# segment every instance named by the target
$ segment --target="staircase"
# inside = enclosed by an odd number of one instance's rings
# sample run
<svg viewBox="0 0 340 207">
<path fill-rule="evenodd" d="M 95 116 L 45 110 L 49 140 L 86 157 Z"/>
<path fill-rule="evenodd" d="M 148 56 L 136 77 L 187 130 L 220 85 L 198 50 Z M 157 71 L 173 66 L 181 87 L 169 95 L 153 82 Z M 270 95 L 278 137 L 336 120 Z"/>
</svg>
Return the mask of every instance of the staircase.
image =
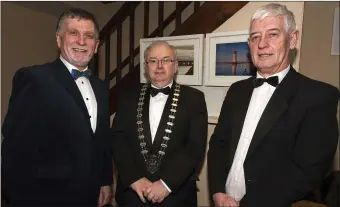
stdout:
<svg viewBox="0 0 340 207">
<path fill-rule="evenodd" d="M 95 75 L 104 78 L 110 91 L 109 104 L 110 102 L 110 115 L 115 113 L 118 101 L 119 93 L 122 89 L 128 85 L 139 84 L 139 67 L 140 69 L 139 56 L 140 52 L 139 43 L 139 38 L 146 38 L 210 33 L 226 21 L 249 2 L 192 2 L 188 1 L 168 2 L 148 2 L 125 2 L 120 9 L 109 21 L 100 32 L 100 39 L 99 52 L 94 58 L 91 64 Z M 157 12 L 157 25 L 150 33 L 151 24 L 156 15 Z M 123 54 L 127 47 L 125 43 L 129 44 L 127 57 L 123 58 Z M 123 35 L 123 31 L 128 30 L 127 35 Z M 137 27 L 142 25 L 144 26 L 137 31 Z M 169 13 L 169 7 L 174 8 Z M 164 18 L 166 12 L 168 16 Z M 185 20 L 185 15 L 189 16 Z M 129 23 L 127 28 L 126 23 Z M 187 14 L 191 11 L 190 15 Z"/>
</svg>

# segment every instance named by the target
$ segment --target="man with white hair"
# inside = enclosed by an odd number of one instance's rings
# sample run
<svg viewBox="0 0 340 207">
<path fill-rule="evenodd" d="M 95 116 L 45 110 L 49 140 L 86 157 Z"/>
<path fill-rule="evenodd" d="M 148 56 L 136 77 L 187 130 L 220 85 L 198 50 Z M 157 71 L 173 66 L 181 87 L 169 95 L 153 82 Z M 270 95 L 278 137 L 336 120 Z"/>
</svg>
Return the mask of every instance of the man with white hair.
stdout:
<svg viewBox="0 0 340 207">
<path fill-rule="evenodd" d="M 337 105 L 339 98 L 339 91 L 331 85 L 310 79 L 296 72 L 289 62 L 289 53 L 297 44 L 299 33 L 296 26 L 293 13 L 284 6 L 276 3 L 272 3 L 262 7 L 256 11 L 251 20 L 250 29 L 250 34 L 248 42 L 253 63 L 257 70 L 256 78 L 254 77 L 234 83 L 229 90 L 222 107 L 218 123 L 209 143 L 208 162 L 208 167 L 210 191 L 216 206 L 237 206 L 286 207 L 301 199 L 310 191 L 319 185 L 330 166 L 337 147 L 338 140 Z"/>
</svg>

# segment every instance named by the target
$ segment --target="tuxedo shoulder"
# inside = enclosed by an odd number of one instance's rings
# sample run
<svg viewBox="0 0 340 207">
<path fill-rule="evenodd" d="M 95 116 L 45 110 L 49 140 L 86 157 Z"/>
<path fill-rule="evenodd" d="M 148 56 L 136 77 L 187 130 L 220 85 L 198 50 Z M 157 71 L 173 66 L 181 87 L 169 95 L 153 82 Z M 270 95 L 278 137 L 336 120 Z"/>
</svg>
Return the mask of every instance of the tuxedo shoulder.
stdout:
<svg viewBox="0 0 340 207">
<path fill-rule="evenodd" d="M 19 79 L 27 78 L 33 79 L 31 78 L 37 78 L 44 77 L 49 74 L 49 69 L 47 68 L 50 68 L 52 63 L 44 63 L 46 64 L 28 66 L 20 68 L 15 72 L 14 78 L 21 78 Z"/>
<path fill-rule="evenodd" d="M 339 99 L 339 89 L 332 85 L 318 80 L 312 79 L 303 75 L 300 74 L 300 87 L 307 91 L 307 90 L 313 93 L 317 93 L 318 94 L 327 96 L 330 95 L 337 96 Z"/>
<path fill-rule="evenodd" d="M 200 95 L 204 95 L 205 94 L 201 91 L 197 89 L 190 86 L 185 85 L 181 85 L 181 90 L 183 93 L 190 94 L 198 96 Z"/>
<path fill-rule="evenodd" d="M 124 98 L 134 97 L 134 98 L 139 96 L 141 91 L 141 87 L 142 88 L 144 84 L 142 83 L 138 83 L 140 84 L 136 84 L 128 85 L 122 88 L 119 93 L 119 97 Z"/>
<path fill-rule="evenodd" d="M 42 64 L 36 65 L 26 66 L 18 69 L 16 73 L 23 73 L 40 74 L 45 74 L 49 72 L 51 68 L 53 68 L 56 61 L 52 62 L 50 62 Z"/>
<path fill-rule="evenodd" d="M 251 77 L 246 79 L 238 81 L 237 81 L 232 84 L 231 84 L 230 88 L 237 88 L 247 86 L 251 83 L 252 85 L 252 81 L 253 77 Z"/>
<path fill-rule="evenodd" d="M 339 89 L 327 83 L 320 81 L 312 79 L 301 74 L 299 74 L 298 79 L 299 85 L 298 89 L 297 89 L 299 93 L 304 95 L 305 97 L 309 96 L 311 100 L 309 101 L 316 103 L 324 103 L 330 101 L 338 101 L 340 97 Z"/>
</svg>

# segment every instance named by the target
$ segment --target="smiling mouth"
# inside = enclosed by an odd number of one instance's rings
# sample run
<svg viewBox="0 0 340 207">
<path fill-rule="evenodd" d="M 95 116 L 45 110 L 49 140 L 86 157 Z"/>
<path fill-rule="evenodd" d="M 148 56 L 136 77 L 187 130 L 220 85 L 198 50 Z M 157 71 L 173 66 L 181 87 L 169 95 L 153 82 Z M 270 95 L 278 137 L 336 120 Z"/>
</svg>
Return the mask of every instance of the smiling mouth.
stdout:
<svg viewBox="0 0 340 207">
<path fill-rule="evenodd" d="M 264 53 L 263 54 L 259 54 L 257 55 L 261 58 L 266 58 L 271 56 L 274 54 Z"/>
<path fill-rule="evenodd" d="M 72 51 L 79 52 L 84 52 L 84 53 L 88 51 L 85 49 L 75 48 L 71 48 L 74 50 Z"/>
</svg>

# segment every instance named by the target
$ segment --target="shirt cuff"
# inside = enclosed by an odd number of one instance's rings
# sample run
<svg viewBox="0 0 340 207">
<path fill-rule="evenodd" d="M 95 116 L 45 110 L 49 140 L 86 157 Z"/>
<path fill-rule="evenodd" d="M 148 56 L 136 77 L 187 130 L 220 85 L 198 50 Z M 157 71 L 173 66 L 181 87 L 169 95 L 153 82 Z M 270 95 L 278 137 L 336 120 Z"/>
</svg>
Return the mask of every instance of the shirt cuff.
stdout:
<svg viewBox="0 0 340 207">
<path fill-rule="evenodd" d="M 168 191 L 170 194 L 172 191 L 170 189 L 161 178 L 160 180 L 165 187 Z"/>
</svg>

